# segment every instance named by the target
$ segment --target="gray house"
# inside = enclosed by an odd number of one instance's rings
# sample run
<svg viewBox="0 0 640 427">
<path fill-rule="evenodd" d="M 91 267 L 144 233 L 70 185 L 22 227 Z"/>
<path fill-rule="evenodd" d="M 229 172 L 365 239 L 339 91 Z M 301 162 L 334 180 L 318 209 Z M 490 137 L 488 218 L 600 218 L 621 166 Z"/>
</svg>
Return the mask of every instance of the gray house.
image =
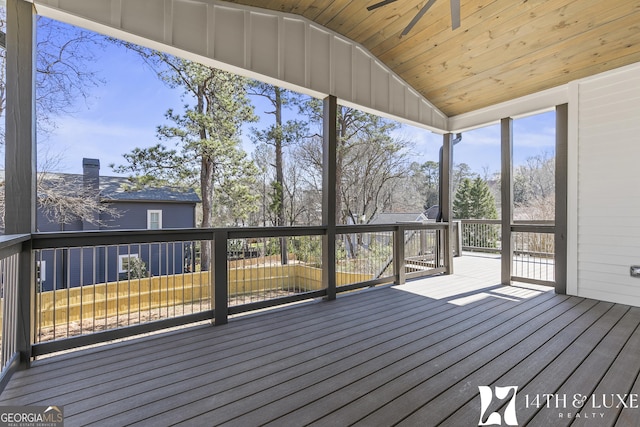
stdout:
<svg viewBox="0 0 640 427">
<path fill-rule="evenodd" d="M 93 209 L 88 217 L 67 217 L 63 220 L 54 216 L 43 207 L 44 203 L 39 204 L 37 215 L 37 227 L 40 232 L 119 230 L 194 228 L 196 224 L 196 205 L 201 200 L 193 190 L 169 187 L 135 187 L 128 178 L 99 176 L 100 164 L 98 159 L 85 159 L 83 161 L 83 174 L 51 174 L 44 177 L 41 185 L 45 188 L 57 186 L 63 191 L 95 196 L 96 206 L 108 206 L 108 209 Z M 177 274 L 191 270 L 194 261 L 193 256 L 194 250 L 192 242 L 164 244 L 160 242 L 151 244 L 136 244 L 102 247 L 94 249 L 72 248 L 42 251 L 37 260 L 39 267 L 39 281 L 42 290 L 59 289 L 93 283 L 94 277 L 99 281 L 112 281 L 130 278 L 134 257 L 139 270 L 141 265 L 146 275 Z"/>
</svg>

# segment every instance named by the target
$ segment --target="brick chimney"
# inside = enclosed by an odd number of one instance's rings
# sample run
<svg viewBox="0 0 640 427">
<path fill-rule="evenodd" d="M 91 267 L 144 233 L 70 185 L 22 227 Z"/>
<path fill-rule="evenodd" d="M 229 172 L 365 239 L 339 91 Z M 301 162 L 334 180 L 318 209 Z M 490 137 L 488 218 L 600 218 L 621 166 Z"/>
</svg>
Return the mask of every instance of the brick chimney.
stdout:
<svg viewBox="0 0 640 427">
<path fill-rule="evenodd" d="M 86 196 L 97 198 L 99 193 L 99 177 L 100 163 L 99 159 L 83 158 L 83 188 Z M 97 224 L 99 219 L 99 212 L 92 212 L 92 218 L 83 218 L 83 230 L 98 230 L 99 228 Z"/>
</svg>

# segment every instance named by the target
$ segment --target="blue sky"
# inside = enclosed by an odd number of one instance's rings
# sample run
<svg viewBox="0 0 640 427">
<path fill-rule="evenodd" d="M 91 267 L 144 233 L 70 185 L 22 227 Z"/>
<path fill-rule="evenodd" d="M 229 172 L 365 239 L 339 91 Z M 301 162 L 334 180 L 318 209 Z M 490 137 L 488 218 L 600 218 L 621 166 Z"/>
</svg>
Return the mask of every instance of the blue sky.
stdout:
<svg viewBox="0 0 640 427">
<path fill-rule="evenodd" d="M 123 164 L 123 155 L 135 147 L 147 147 L 157 143 L 156 127 L 165 122 L 164 115 L 168 108 L 178 109 L 185 103 L 180 98 L 180 92 L 165 85 L 155 75 L 135 54 L 115 45 L 107 45 L 94 66 L 106 84 L 92 90 L 90 100 L 79 100 L 73 115 L 57 117 L 55 131 L 45 136 L 39 135 L 39 152 L 60 157 L 56 170 L 61 172 L 80 173 L 82 157 L 98 158 L 101 162 L 101 174 L 106 175 L 115 175 L 108 164 Z M 498 172 L 500 167 L 499 124 L 464 133 L 462 142 L 455 147 L 454 163 L 468 163 L 475 172 Z M 520 164 L 528 157 L 546 152 L 553 153 L 554 145 L 554 127 L 553 112 L 516 120 L 514 126 L 514 164 Z M 412 140 L 416 144 L 411 157 L 417 161 L 436 160 L 443 137 L 413 126 L 403 126 L 398 136 Z M 247 125 L 243 133 L 243 146 L 248 153 L 254 148 L 250 140 L 248 128 L 259 124 Z M 273 120 L 271 116 L 262 114 L 265 108 L 257 99 L 256 113 L 263 116 L 263 123 Z"/>
</svg>

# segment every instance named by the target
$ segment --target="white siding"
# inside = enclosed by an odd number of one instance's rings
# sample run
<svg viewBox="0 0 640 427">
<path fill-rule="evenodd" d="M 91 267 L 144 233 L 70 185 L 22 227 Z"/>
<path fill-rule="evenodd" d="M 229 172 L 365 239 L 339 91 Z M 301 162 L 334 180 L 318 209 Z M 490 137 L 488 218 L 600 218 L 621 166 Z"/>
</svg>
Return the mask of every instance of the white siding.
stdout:
<svg viewBox="0 0 640 427">
<path fill-rule="evenodd" d="M 581 296 L 640 306 L 640 279 L 629 275 L 630 265 L 640 265 L 640 66 L 636 65 L 577 82 L 572 108 L 577 108 L 576 133 L 576 146 L 572 152 L 578 157 L 573 159 L 577 166 L 574 181 L 577 188 L 577 212 L 573 212 L 577 238 L 574 243 L 576 272 L 568 291 Z"/>
</svg>

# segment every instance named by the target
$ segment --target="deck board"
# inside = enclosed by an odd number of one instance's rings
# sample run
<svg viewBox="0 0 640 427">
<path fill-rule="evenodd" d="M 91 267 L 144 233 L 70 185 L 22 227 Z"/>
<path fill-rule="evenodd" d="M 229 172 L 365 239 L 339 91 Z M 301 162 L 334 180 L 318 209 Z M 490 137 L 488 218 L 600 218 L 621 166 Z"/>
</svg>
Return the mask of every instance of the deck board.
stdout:
<svg viewBox="0 0 640 427">
<path fill-rule="evenodd" d="M 374 391 L 380 403 L 387 400 L 383 406 L 369 408 L 371 414 L 357 420 L 358 425 L 370 425 L 375 422 L 379 422 L 383 425 L 393 425 L 419 408 L 423 402 L 430 400 L 450 386 L 452 378 L 470 373 L 488 360 L 492 360 L 502 351 L 514 345 L 518 334 L 511 334 L 520 327 L 529 330 L 537 325 L 535 319 L 555 306 L 558 302 L 555 297 L 524 310 L 528 304 L 521 304 L 510 310 L 509 316 L 497 316 L 493 319 L 487 319 L 482 323 L 489 325 L 490 329 L 482 333 L 474 326 L 469 329 L 468 341 L 456 348 L 452 354 L 445 352 L 438 355 L 435 359 L 423 361 L 420 365 Z"/>
<path fill-rule="evenodd" d="M 577 366 L 575 370 L 555 393 L 563 395 L 573 396 L 576 390 L 580 390 L 583 396 L 591 396 L 600 382 L 628 339 L 628 332 L 634 329 L 640 320 L 636 311 L 628 310 L 624 315 L 591 351 L 582 363 Z M 550 424 L 558 422 L 559 414 L 549 409 L 543 408 L 533 417 L 533 422 L 540 424 Z M 587 417 L 588 411 L 582 411 Z"/>
<path fill-rule="evenodd" d="M 554 308 L 553 312 L 549 310 L 545 325 L 539 327 L 532 333 L 523 337 L 521 341 L 504 351 L 498 356 L 490 360 L 465 377 L 459 378 L 458 382 L 449 385 L 439 394 L 430 400 L 426 400 L 424 405 L 403 420 L 404 425 L 410 425 L 428 417 L 435 424 L 442 422 L 451 414 L 455 413 L 465 402 L 471 402 L 478 398 L 478 388 L 472 385 L 493 385 L 504 375 L 505 367 L 516 366 L 522 362 L 525 355 L 530 355 L 537 351 L 552 339 L 567 323 L 572 321 L 581 314 L 582 309 L 586 310 L 588 306 L 580 308 L 581 298 L 569 298 Z M 475 414 L 477 416 L 477 401 L 470 406 L 471 411 L 462 417 L 467 419 Z M 504 384 L 513 384 L 509 382 Z"/>
<path fill-rule="evenodd" d="M 499 286 L 499 259 L 487 256 L 456 259 L 456 274 L 413 281 L 401 286 L 385 287 L 339 297 L 336 301 L 305 304 L 285 309 L 232 319 L 228 325 L 214 327 L 203 325 L 35 361 L 32 369 L 16 373 L 0 397 L 0 405 L 64 405 L 66 426 L 161 425 L 297 426 L 302 425 L 333 426 L 340 425 L 384 426 L 477 425 L 481 413 L 478 386 L 518 385 L 517 414 L 520 425 L 595 425 L 586 419 L 559 419 L 559 408 L 526 407 L 524 397 L 547 393 L 571 394 L 626 394 L 639 392 L 640 308 L 557 295 L 545 288 L 529 285 Z M 586 407 L 582 411 L 603 413 L 597 425 L 637 425 L 640 409 Z M 487 412 L 504 413 L 506 402 L 495 399 Z"/>
</svg>

